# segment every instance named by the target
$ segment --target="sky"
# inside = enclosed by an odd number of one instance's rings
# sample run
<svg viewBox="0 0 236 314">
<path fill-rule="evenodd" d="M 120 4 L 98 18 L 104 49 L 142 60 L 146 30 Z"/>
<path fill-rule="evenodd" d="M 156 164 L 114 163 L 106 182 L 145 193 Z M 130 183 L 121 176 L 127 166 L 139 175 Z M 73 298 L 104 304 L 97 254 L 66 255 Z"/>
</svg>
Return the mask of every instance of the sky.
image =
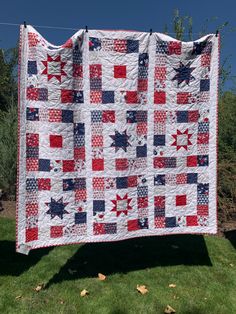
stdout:
<svg viewBox="0 0 236 314">
<path fill-rule="evenodd" d="M 25 20 L 27 24 L 71 28 L 76 29 L 74 30 L 50 29 L 38 27 L 34 27 L 52 44 L 58 45 L 62 44 L 77 31 L 75 30 L 83 28 L 87 25 L 89 29 L 122 29 L 144 31 L 149 31 L 151 27 L 154 32 L 163 32 L 164 25 L 168 25 L 169 35 L 174 37 L 172 26 L 173 12 L 177 8 L 182 16 L 191 16 L 193 20 L 193 40 L 197 40 L 208 18 L 209 21 L 206 33 L 215 33 L 217 28 L 225 22 L 229 22 L 229 26 L 222 30 L 221 35 L 221 63 L 227 58 L 231 67 L 231 75 L 236 75 L 236 49 L 234 39 L 236 36 L 236 0 L 215 1 L 199 0 L 195 1 L 189 0 L 167 0 L 163 1 L 153 0 L 86 0 L 82 1 L 78 0 L 50 0 L 25 0 L 7 0 L 1 1 L 0 19 L 0 23 L 11 23 L 22 24 Z M 19 27 L 13 26 L 0 25 L 0 48 L 8 48 L 16 46 L 19 35 Z M 232 88 L 230 81 L 226 86 L 227 89 Z M 235 27 L 235 31 L 230 30 Z"/>
</svg>

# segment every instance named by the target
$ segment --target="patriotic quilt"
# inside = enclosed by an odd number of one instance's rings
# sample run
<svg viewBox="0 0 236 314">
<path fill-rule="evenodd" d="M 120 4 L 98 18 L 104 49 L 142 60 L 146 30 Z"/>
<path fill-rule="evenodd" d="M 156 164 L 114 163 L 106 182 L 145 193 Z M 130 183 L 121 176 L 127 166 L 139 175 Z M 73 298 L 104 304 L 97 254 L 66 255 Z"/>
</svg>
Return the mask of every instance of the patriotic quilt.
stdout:
<svg viewBox="0 0 236 314">
<path fill-rule="evenodd" d="M 17 251 L 26 254 L 32 249 L 49 246 L 91 242 L 114 241 L 144 236 L 191 233 L 217 233 L 216 197 L 217 143 L 217 106 L 219 39 L 215 34 L 210 34 L 192 42 L 181 42 L 164 34 L 128 31 L 79 30 L 65 44 L 57 46 L 48 42 L 31 26 L 21 26 L 20 34 L 18 132 L 17 235 Z"/>
</svg>

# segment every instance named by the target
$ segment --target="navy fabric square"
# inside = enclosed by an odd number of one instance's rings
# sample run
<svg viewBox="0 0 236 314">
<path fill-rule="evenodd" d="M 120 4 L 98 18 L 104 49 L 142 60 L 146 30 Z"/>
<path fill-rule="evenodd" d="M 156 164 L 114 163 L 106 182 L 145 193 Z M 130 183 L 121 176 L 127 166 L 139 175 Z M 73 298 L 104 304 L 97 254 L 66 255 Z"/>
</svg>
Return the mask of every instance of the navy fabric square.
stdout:
<svg viewBox="0 0 236 314">
<path fill-rule="evenodd" d="M 73 93 L 73 102 L 76 103 L 82 103 L 84 102 L 83 91 L 78 91 L 74 90 Z"/>
<path fill-rule="evenodd" d="M 200 194 L 205 195 L 207 194 L 208 196 L 209 192 L 209 183 L 199 183 L 197 187 L 197 193 L 198 195 Z"/>
<path fill-rule="evenodd" d="M 164 146 L 165 144 L 165 135 L 154 135 L 154 146 Z"/>
<path fill-rule="evenodd" d="M 97 51 L 101 49 L 101 40 L 97 38 L 93 37 L 89 37 L 89 51 Z"/>
<path fill-rule="evenodd" d="M 127 123 L 137 123 L 137 111 L 127 111 L 126 114 L 126 119 Z"/>
<path fill-rule="evenodd" d="M 176 217 L 166 217 L 165 220 L 165 224 L 167 228 L 171 228 L 176 227 Z"/>
<path fill-rule="evenodd" d="M 26 119 L 32 121 L 39 121 L 39 109 L 37 108 L 31 108 L 27 107 L 26 114 Z"/>
<path fill-rule="evenodd" d="M 82 64 L 82 53 L 78 45 L 75 45 L 73 49 L 73 63 L 76 64 Z"/>
<path fill-rule="evenodd" d="M 137 146 L 136 149 L 136 154 L 137 158 L 142 157 L 147 157 L 147 146 L 146 144 L 142 146 Z"/>
<path fill-rule="evenodd" d="M 102 90 L 102 79 L 100 78 L 90 78 L 90 90 L 94 90 L 98 91 Z"/>
<path fill-rule="evenodd" d="M 139 66 L 143 66 L 147 67 L 148 65 L 148 59 L 149 61 L 148 53 L 141 53 L 143 54 L 139 54 L 139 60 L 138 62 Z"/>
<path fill-rule="evenodd" d="M 193 45 L 193 50 L 192 54 L 197 55 L 201 55 L 203 52 L 206 46 L 206 41 L 202 41 L 204 42 L 194 42 Z"/>
<path fill-rule="evenodd" d="M 37 62 L 35 61 L 28 61 L 28 74 L 30 75 L 34 74 L 37 74 Z"/>
<path fill-rule="evenodd" d="M 95 110 L 91 111 L 91 122 L 93 123 L 98 122 L 102 122 L 102 111 L 100 110 Z"/>
<path fill-rule="evenodd" d="M 85 134 L 85 130 L 84 123 L 78 123 L 74 124 L 74 134 L 77 135 L 83 135 Z"/>
<path fill-rule="evenodd" d="M 177 123 L 187 123 L 188 121 L 188 111 L 177 111 Z"/>
<path fill-rule="evenodd" d="M 85 137 L 84 135 L 80 135 L 74 134 L 74 147 L 77 148 L 85 146 Z"/>
<path fill-rule="evenodd" d="M 139 41 L 137 40 L 127 40 L 127 53 L 138 53 L 139 51 Z"/>
<path fill-rule="evenodd" d="M 102 103 L 105 104 L 110 103 L 114 103 L 114 91 L 102 91 Z"/>
<path fill-rule="evenodd" d="M 116 179 L 116 183 L 117 189 L 129 188 L 128 187 L 128 177 L 117 177 Z"/>
<path fill-rule="evenodd" d="M 37 180 L 33 178 L 29 178 L 27 179 L 26 180 L 26 191 L 29 192 L 37 191 L 38 189 L 38 187 Z"/>
<path fill-rule="evenodd" d="M 27 145 L 26 150 L 26 157 L 29 158 L 38 158 L 39 156 L 39 147 L 28 147 Z"/>
<path fill-rule="evenodd" d="M 117 232 L 117 224 L 115 223 L 106 223 L 104 224 L 105 234 L 116 234 Z"/>
<path fill-rule="evenodd" d="M 86 178 L 75 178 L 74 181 L 74 189 L 77 190 L 85 190 L 86 188 Z"/>
<path fill-rule="evenodd" d="M 138 225 L 140 229 L 148 229 L 148 218 L 142 218 L 138 219 Z"/>
<path fill-rule="evenodd" d="M 143 79 L 147 79 L 148 77 L 148 67 L 146 66 L 139 66 L 138 69 L 138 78 Z"/>
<path fill-rule="evenodd" d="M 140 110 L 136 112 L 136 115 L 137 123 L 147 122 L 147 111 L 141 110 Z"/>
<path fill-rule="evenodd" d="M 39 171 L 44 171 L 49 172 L 50 170 L 50 159 L 39 159 L 39 163 L 38 161 L 39 167 Z"/>
<path fill-rule="evenodd" d="M 162 175 L 156 175 L 154 178 L 154 185 L 158 186 L 161 185 L 165 185 L 165 175 L 164 174 Z"/>
<path fill-rule="evenodd" d="M 187 176 L 187 183 L 189 184 L 193 184 L 197 183 L 198 175 L 197 173 L 188 173 Z"/>
<path fill-rule="evenodd" d="M 208 166 L 209 162 L 209 160 L 208 155 L 198 155 L 197 158 L 197 165 L 200 166 Z"/>
<path fill-rule="evenodd" d="M 74 189 L 74 183 L 73 179 L 63 179 L 63 191 L 73 191 Z"/>
<path fill-rule="evenodd" d="M 198 133 L 209 133 L 209 122 L 199 122 L 198 125 Z"/>
<path fill-rule="evenodd" d="M 86 215 L 88 213 L 84 212 L 77 212 L 79 213 L 75 213 L 75 224 L 81 224 L 86 223 L 87 218 Z"/>
<path fill-rule="evenodd" d="M 159 208 L 155 207 L 154 210 L 154 216 L 157 217 L 165 217 L 165 208 Z"/>
<path fill-rule="evenodd" d="M 67 123 L 73 123 L 73 111 L 71 110 L 62 110 L 62 122 Z"/>
<path fill-rule="evenodd" d="M 139 186 L 141 187 L 137 187 L 137 196 L 140 197 L 144 197 L 148 196 L 148 187 L 146 186 Z"/>
<path fill-rule="evenodd" d="M 168 54 L 168 43 L 165 41 L 157 41 L 156 46 L 156 53 L 163 54 Z"/>
<path fill-rule="evenodd" d="M 93 212 L 104 212 L 105 210 L 105 200 L 93 200 Z"/>
<path fill-rule="evenodd" d="M 41 101 L 47 101 L 48 99 L 48 92 L 47 88 L 39 88 L 38 91 L 38 100 Z"/>
<path fill-rule="evenodd" d="M 198 196 L 197 194 L 197 204 L 200 205 L 207 205 L 209 202 L 209 196 L 207 195 L 203 195 L 199 194 Z"/>
<path fill-rule="evenodd" d="M 202 92 L 211 90 L 210 89 L 210 80 L 208 79 L 202 79 L 204 80 L 200 80 L 200 91 Z"/>
<path fill-rule="evenodd" d="M 166 157 L 165 160 L 165 168 L 176 168 L 176 157 Z"/>
</svg>

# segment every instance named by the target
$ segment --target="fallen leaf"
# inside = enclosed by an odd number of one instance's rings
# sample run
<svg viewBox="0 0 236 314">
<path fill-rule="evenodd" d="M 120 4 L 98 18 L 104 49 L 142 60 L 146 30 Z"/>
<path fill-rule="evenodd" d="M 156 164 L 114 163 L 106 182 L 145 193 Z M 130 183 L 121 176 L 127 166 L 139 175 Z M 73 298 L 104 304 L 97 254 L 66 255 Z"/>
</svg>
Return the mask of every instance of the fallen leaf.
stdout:
<svg viewBox="0 0 236 314">
<path fill-rule="evenodd" d="M 33 289 L 33 290 L 37 292 L 41 291 L 44 287 L 44 284 L 39 284 L 38 286 Z"/>
<path fill-rule="evenodd" d="M 174 309 L 169 305 L 168 304 L 164 311 L 165 314 L 169 314 L 176 313 L 175 309 Z"/>
<path fill-rule="evenodd" d="M 60 300 L 60 304 L 64 304 L 66 302 L 64 300 Z"/>
<path fill-rule="evenodd" d="M 80 293 L 81 297 L 83 297 L 89 294 L 89 293 L 90 292 L 85 289 L 83 289 Z"/>
<path fill-rule="evenodd" d="M 229 265 L 232 267 L 234 267 L 234 264 L 230 263 Z"/>
<path fill-rule="evenodd" d="M 175 288 L 176 286 L 176 284 L 169 284 L 169 288 Z"/>
<path fill-rule="evenodd" d="M 18 300 L 22 298 L 22 295 L 19 295 L 15 297 L 15 300 Z"/>
<path fill-rule="evenodd" d="M 145 285 L 137 285 L 137 288 L 135 289 L 139 290 L 137 291 L 144 295 L 145 294 L 149 291 L 148 290 Z"/>
<path fill-rule="evenodd" d="M 69 274 L 72 275 L 78 271 L 76 270 L 74 270 L 69 268 L 68 271 Z"/>
<path fill-rule="evenodd" d="M 102 281 L 106 280 L 106 276 L 104 274 L 100 273 L 98 273 L 98 278 L 101 282 Z"/>
</svg>

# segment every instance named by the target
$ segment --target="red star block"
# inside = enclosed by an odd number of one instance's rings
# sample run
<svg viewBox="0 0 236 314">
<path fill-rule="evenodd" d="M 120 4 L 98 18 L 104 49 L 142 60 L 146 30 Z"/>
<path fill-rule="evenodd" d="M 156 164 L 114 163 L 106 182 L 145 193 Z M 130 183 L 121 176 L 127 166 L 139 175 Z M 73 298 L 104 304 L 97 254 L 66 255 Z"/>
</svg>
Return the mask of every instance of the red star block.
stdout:
<svg viewBox="0 0 236 314">
<path fill-rule="evenodd" d="M 63 140 L 61 135 L 51 135 L 49 136 L 50 146 L 52 148 L 62 148 L 62 144 Z"/>
<path fill-rule="evenodd" d="M 53 77 L 57 79 L 60 83 L 61 81 L 62 76 L 66 76 L 66 74 L 64 70 L 63 70 L 66 63 L 61 61 L 61 57 L 60 55 L 55 58 L 53 58 L 49 55 L 47 55 L 47 60 L 43 61 L 42 62 L 45 67 L 45 68 L 42 73 L 42 74 L 47 75 L 48 81 L 50 81 Z"/>
<path fill-rule="evenodd" d="M 130 203 L 133 200 L 130 198 L 128 198 L 128 194 L 127 192 L 123 198 L 121 196 L 117 195 L 115 200 L 111 200 L 111 201 L 114 205 L 113 209 L 110 211 L 116 212 L 116 215 L 117 217 L 122 213 L 126 215 L 128 214 L 128 210 L 132 210 L 132 206 L 131 208 Z"/>
<path fill-rule="evenodd" d="M 176 140 L 170 145 L 172 146 L 176 146 L 177 150 L 177 151 L 181 148 L 185 148 L 183 149 L 188 150 L 188 146 L 192 144 L 190 140 L 190 139 L 192 135 L 188 133 L 188 129 L 186 129 L 186 130 L 182 132 L 179 130 L 177 130 L 177 134 L 173 134 L 172 137 Z"/>
<path fill-rule="evenodd" d="M 114 78 L 126 78 L 126 66 L 124 65 L 115 65 L 114 68 Z"/>
<path fill-rule="evenodd" d="M 176 206 L 183 206 L 187 205 L 187 200 L 186 195 L 177 195 L 176 198 Z"/>
</svg>

